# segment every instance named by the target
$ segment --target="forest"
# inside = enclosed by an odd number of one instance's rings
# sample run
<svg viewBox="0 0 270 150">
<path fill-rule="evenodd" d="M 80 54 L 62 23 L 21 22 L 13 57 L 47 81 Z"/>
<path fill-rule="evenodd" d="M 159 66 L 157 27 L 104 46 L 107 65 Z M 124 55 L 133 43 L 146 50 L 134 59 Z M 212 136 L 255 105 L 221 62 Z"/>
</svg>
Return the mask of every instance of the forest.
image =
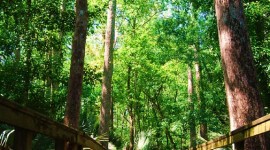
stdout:
<svg viewBox="0 0 270 150">
<path fill-rule="evenodd" d="M 230 132 L 270 112 L 270 0 L 133 0 L 0 0 L 0 96 L 37 111 L 67 126 L 81 130 L 101 143 L 106 149 L 149 150 L 156 149 L 160 150 L 171 149 L 183 150 Z M 257 149 L 268 150 L 262 136 L 235 145 L 235 149 L 253 150 Z M 36 134 L 33 144 L 33 149 L 42 150 L 47 150 L 55 148 L 51 138 Z M 6 129 L 13 128 L 5 124 L 0 124 L 0 133 Z M 232 149 L 231 145 L 223 149 Z"/>
</svg>

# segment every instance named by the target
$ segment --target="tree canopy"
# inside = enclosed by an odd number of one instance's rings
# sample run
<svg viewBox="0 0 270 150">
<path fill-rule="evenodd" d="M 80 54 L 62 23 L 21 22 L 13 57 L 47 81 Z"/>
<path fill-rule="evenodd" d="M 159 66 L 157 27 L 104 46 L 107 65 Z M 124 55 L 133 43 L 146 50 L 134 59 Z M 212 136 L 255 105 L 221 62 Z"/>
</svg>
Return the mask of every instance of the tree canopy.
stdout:
<svg viewBox="0 0 270 150">
<path fill-rule="evenodd" d="M 163 0 L 118 0 L 116 5 L 115 24 L 115 37 L 113 45 L 114 65 L 111 88 L 111 98 L 113 102 L 112 126 L 109 135 L 109 147 L 118 149 L 129 148 L 131 135 L 134 139 L 134 149 L 187 149 L 190 145 L 190 120 L 194 120 L 196 132 L 196 143 L 202 143 L 208 140 L 200 135 L 200 126 L 203 122 L 207 123 L 207 135 L 209 140 L 229 132 L 230 128 L 220 50 L 219 45 L 217 23 L 213 1 Z M 72 37 L 75 27 L 75 0 L 19 0 L 15 1 L 1 0 L 0 8 L 0 95 L 45 114 L 59 122 L 63 122 L 68 90 L 68 85 L 72 51 Z M 102 82 L 105 42 L 107 10 L 109 0 L 93 0 L 88 2 L 88 19 L 81 100 L 81 107 L 79 128 L 93 137 L 99 139 L 100 110 L 102 95 Z M 269 0 L 244 0 L 244 8 L 258 82 L 258 86 L 265 113 L 269 113 L 270 81 L 270 19 L 269 14 L 270 4 Z M 34 149 L 48 149 L 54 146 L 47 137 L 35 136 Z M 193 75 L 193 95 L 188 94 L 188 71 L 189 65 Z M 200 78 L 196 78 L 196 64 L 199 65 Z M 6 126 L 0 124 L 0 133 Z M 131 124 L 134 135 L 130 134 Z M 193 97 L 192 101 L 188 101 L 189 96 Z M 190 109 L 191 103 L 195 109 Z M 41 143 L 44 147 L 38 147 Z"/>
</svg>

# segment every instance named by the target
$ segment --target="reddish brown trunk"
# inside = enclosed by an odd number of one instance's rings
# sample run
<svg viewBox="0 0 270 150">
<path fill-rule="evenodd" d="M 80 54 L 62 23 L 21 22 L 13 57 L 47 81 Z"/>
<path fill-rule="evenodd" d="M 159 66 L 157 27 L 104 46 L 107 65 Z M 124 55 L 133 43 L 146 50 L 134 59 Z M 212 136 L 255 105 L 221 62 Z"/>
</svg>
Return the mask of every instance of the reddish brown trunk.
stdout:
<svg viewBox="0 0 270 150">
<path fill-rule="evenodd" d="M 192 147 L 196 146 L 196 130 L 195 125 L 194 112 L 193 94 L 193 77 L 192 73 L 191 66 L 189 63 L 188 68 L 188 99 L 190 107 L 189 125 L 190 127 L 190 146 Z"/>
<path fill-rule="evenodd" d="M 66 110 L 64 120 L 64 124 L 70 127 L 77 128 L 79 127 L 79 119 L 81 103 L 82 84 L 83 76 L 83 69 L 85 52 L 85 48 L 87 29 L 88 18 L 87 7 L 87 0 L 76 0 L 76 19 L 75 30 L 72 43 L 72 55 L 71 60 L 70 75 L 68 87 L 68 94 L 67 99 Z M 66 143 L 65 148 L 66 149 L 74 149 L 74 150 L 78 148 L 77 146 L 71 143 Z"/>
<path fill-rule="evenodd" d="M 104 68 L 102 84 L 102 98 L 101 102 L 100 119 L 99 134 L 108 139 L 111 123 L 112 125 L 111 111 L 112 113 L 111 107 L 112 109 L 112 99 L 111 95 L 112 89 L 111 85 L 113 70 L 113 49 L 115 30 L 115 18 L 116 4 L 116 0 L 110 0 L 109 2 L 109 6 L 107 19 L 107 23 L 105 39 L 105 43 L 104 62 Z M 104 147 L 108 149 L 108 141 L 101 142 Z"/>
<path fill-rule="evenodd" d="M 259 98 L 259 94 L 256 83 L 257 84 L 251 49 L 248 35 L 244 16 L 244 12 L 243 5 L 241 0 L 215 0 L 215 6 L 217 21 L 219 36 L 219 40 L 221 52 L 222 62 L 224 73 L 226 93 L 230 117 L 230 126 L 232 131 L 246 124 L 247 124 L 263 115 L 263 109 L 262 104 Z M 262 136 L 248 139 L 243 142 L 237 143 L 235 145 L 235 149 L 256 150 L 254 149 L 266 150 L 265 141 L 263 134 Z"/>
<path fill-rule="evenodd" d="M 67 98 L 66 111 L 64 119 L 64 124 L 71 127 L 76 128 L 78 128 L 79 124 L 79 120 L 80 108 L 81 104 L 80 101 L 82 90 L 83 69 L 85 52 L 85 48 L 87 29 L 88 18 L 87 9 L 87 0 L 76 0 L 76 19 L 75 30 L 72 43 L 72 54 L 70 71 L 70 75 L 68 89 L 68 94 Z"/>
</svg>

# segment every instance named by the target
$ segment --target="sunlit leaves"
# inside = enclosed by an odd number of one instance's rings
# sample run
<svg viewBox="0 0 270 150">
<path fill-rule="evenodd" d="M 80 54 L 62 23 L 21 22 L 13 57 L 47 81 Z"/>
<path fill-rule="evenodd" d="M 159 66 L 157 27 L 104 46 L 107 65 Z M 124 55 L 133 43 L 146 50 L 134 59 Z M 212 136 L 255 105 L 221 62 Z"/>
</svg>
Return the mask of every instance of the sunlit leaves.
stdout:
<svg viewBox="0 0 270 150">
<path fill-rule="evenodd" d="M 111 136 L 117 147 L 125 147 L 129 140 L 129 118 L 128 107 L 131 101 L 135 111 L 136 141 L 138 148 L 151 149 L 168 149 L 167 138 L 164 129 L 168 128 L 176 142 L 179 149 L 189 146 L 188 137 L 189 104 L 187 100 L 187 63 L 194 63 L 194 47 L 199 48 L 199 60 L 201 67 L 202 92 L 205 100 L 207 109 L 204 117 L 209 122 L 208 126 L 210 138 L 218 136 L 228 130 L 228 120 L 221 63 L 218 42 L 216 22 L 213 10 L 213 1 L 163 0 L 119 0 L 117 5 L 116 32 L 117 36 L 114 54 L 113 97 L 114 102 L 114 132 Z M 0 2 L 0 94 L 11 99 L 18 99 L 25 94 L 24 88 L 26 75 L 30 75 L 29 101 L 27 105 L 46 113 L 50 113 L 52 118 L 62 120 L 64 104 L 66 97 L 70 64 L 71 44 L 75 19 L 74 0 L 50 0 L 32 1 L 31 8 L 27 6 L 26 0 L 5 0 Z M 103 63 L 104 36 L 106 17 L 107 0 L 89 0 L 89 13 L 88 36 L 86 50 L 82 103 L 81 126 L 84 131 L 96 137 L 97 132 L 101 89 L 100 85 Z M 245 8 L 254 56 L 260 83 L 266 83 L 261 88 L 262 98 L 268 103 L 269 96 L 270 54 L 269 46 L 270 40 L 269 0 L 263 0 L 252 2 L 245 2 Z M 129 95 L 127 91 L 128 67 L 131 67 L 131 87 Z M 31 67 L 27 73 L 27 53 L 31 49 L 30 65 Z M 199 120 L 200 112 L 196 106 L 192 116 Z M 163 118 L 157 110 L 154 105 L 159 105 Z M 20 52 L 20 60 L 16 62 L 17 56 L 16 52 Z M 196 100 L 193 105 L 199 106 Z"/>
</svg>

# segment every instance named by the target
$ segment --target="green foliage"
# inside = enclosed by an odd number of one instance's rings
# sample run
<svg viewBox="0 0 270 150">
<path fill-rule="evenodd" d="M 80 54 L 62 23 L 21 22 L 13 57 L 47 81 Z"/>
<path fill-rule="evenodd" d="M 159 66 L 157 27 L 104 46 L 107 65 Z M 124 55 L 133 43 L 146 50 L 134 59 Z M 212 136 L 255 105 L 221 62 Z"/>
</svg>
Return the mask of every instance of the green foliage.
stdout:
<svg viewBox="0 0 270 150">
<path fill-rule="evenodd" d="M 229 120 L 225 96 L 222 70 L 218 42 L 216 22 L 211 1 L 198 1 L 136 0 L 124 0 L 118 2 L 117 8 L 116 31 L 116 38 L 114 57 L 113 91 L 114 111 L 113 129 L 110 135 L 111 142 L 119 149 L 127 147 L 129 143 L 129 118 L 129 109 L 132 108 L 135 116 L 135 149 L 172 149 L 173 145 L 166 132 L 167 128 L 178 149 L 187 149 L 189 145 L 189 119 L 194 118 L 198 130 L 200 120 L 207 121 L 209 138 L 217 137 L 229 131 Z M 68 0 L 50 0 L 32 1 L 30 6 L 26 0 L 16 1 L 3 0 L 0 5 L 0 95 L 37 110 L 61 122 L 63 118 L 66 99 L 70 65 L 71 45 L 75 18 L 74 7 L 74 1 Z M 105 31 L 107 0 L 94 0 L 89 2 L 89 14 L 88 35 L 86 47 L 80 125 L 80 129 L 94 137 L 98 136 L 102 76 L 103 66 L 104 35 Z M 262 97 L 267 107 L 270 107 L 269 101 L 270 81 L 269 16 L 269 0 L 250 2 L 245 4 L 248 27 L 251 39 Z M 201 67 L 201 88 L 206 110 L 202 115 L 195 92 L 193 98 L 194 111 L 190 111 L 190 105 L 188 101 L 187 84 L 187 64 L 194 65 L 194 48 L 198 49 L 198 60 Z M 39 149 L 38 145 L 47 145 L 50 149 L 52 140 L 39 135 L 35 137 L 34 148 Z M 130 77 L 130 91 L 127 86 L 128 77 Z M 194 86 L 198 82 L 194 76 Z M 198 139 L 197 144 L 204 140 Z M 130 67 L 130 74 L 127 73 Z"/>
<path fill-rule="evenodd" d="M 261 1 L 251 1 L 246 3 L 245 5 L 245 9 L 249 31 L 249 34 L 251 38 L 252 48 L 254 56 L 256 69 L 258 77 L 259 84 L 259 88 L 261 92 L 261 98 L 263 101 L 266 108 L 266 112 L 269 113 L 269 109 L 270 105 L 268 98 L 270 95 L 270 87 L 269 83 L 270 79 L 269 66 L 270 61 L 269 57 L 270 51 L 269 46 L 270 42 L 269 36 L 270 22 L 269 13 L 270 5 L 269 1 L 263 0 Z"/>
<path fill-rule="evenodd" d="M 3 0 L 0 5 L 0 68 L 0 95 L 8 98 L 47 115 L 52 118 L 62 122 L 67 92 L 70 65 L 70 51 L 71 43 L 75 20 L 74 1 L 69 0 L 29 1 L 24 0 L 20 1 L 13 1 Z M 95 131 L 87 129 L 93 129 L 92 122 L 97 118 L 90 120 L 85 118 L 90 118 L 93 113 L 91 114 L 92 106 L 88 98 L 83 97 L 83 101 L 88 104 L 82 108 L 82 127 L 87 132 L 92 134 Z M 89 14 L 91 18 L 89 22 L 89 31 L 94 30 L 93 23 L 102 21 L 105 4 L 100 5 L 92 5 L 89 8 Z M 89 91 L 99 82 L 100 74 L 95 73 L 95 68 L 90 68 L 86 67 L 85 72 L 85 90 Z M 41 136 L 36 136 L 34 144 L 34 148 L 40 144 L 49 146 L 51 141 Z M 88 93 L 84 92 L 84 95 L 88 97 Z M 44 150 L 50 147 L 43 146 Z M 90 104 L 91 107 L 87 108 Z"/>
</svg>

